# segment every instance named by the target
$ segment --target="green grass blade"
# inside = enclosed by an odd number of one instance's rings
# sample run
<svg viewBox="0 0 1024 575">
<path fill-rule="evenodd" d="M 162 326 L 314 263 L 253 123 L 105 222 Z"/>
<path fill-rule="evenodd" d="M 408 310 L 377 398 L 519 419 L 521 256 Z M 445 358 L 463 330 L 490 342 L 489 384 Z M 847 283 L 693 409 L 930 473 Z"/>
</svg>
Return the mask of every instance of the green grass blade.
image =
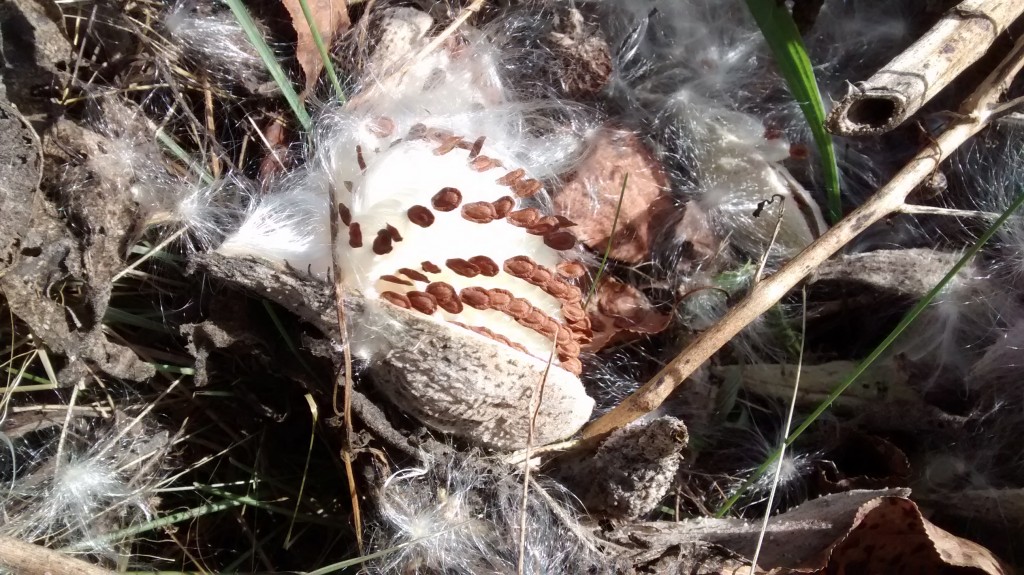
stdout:
<svg viewBox="0 0 1024 575">
<path fill-rule="evenodd" d="M 134 313 L 129 310 L 124 310 L 113 307 L 108 307 L 103 318 L 103 323 L 109 325 L 119 324 L 142 328 L 155 332 L 166 333 L 174 333 L 174 330 L 169 326 L 161 322 L 155 321 Z"/>
<path fill-rule="evenodd" d="M 618 222 L 628 181 L 629 173 L 625 173 L 622 184 L 607 244 L 603 255 L 602 260 L 583 305 L 585 310 L 588 306 L 591 299 L 595 294 L 599 282 L 607 265 L 608 259 L 614 243 L 614 235 L 617 230 Z"/>
<path fill-rule="evenodd" d="M 1024 192 L 1018 197 L 985 232 L 957 262 L 950 270 L 903 318 L 888 336 L 846 377 L 786 439 L 784 446 L 791 446 L 799 436 L 815 422 L 847 388 L 855 382 L 915 320 L 965 265 L 971 261 L 998 230 L 1024 203 Z M 781 455 L 781 450 L 777 449 L 763 462 L 723 505 L 716 513 L 716 517 L 721 517 L 731 509 L 754 482 L 756 482 Z"/>
<path fill-rule="evenodd" d="M 289 79 L 261 34 L 241 0 L 225 0 L 237 20 L 244 30 L 246 35 L 261 57 L 266 68 L 276 82 L 303 128 L 309 130 L 311 123 L 311 119 Z"/>
<path fill-rule="evenodd" d="M 313 41 L 317 48 L 322 60 L 325 69 L 334 88 L 336 96 L 340 103 L 345 103 L 345 98 L 344 93 L 331 62 L 329 54 L 314 20 L 313 15 L 308 4 L 308 0 L 299 0 L 300 5 L 305 19 L 310 30 Z"/>
<path fill-rule="evenodd" d="M 137 535 L 207 515 L 220 512 L 244 505 L 243 501 L 226 500 L 207 504 L 159 517 L 141 524 L 104 534 L 89 541 L 90 544 L 105 543 L 123 540 Z M 84 547 L 83 543 L 64 549 L 74 551 Z"/>
<path fill-rule="evenodd" d="M 213 176 L 193 159 L 173 138 L 161 129 L 157 129 L 156 133 L 156 137 L 160 144 L 181 161 L 206 184 L 212 184 L 214 180 Z"/>
<path fill-rule="evenodd" d="M 836 156 L 831 136 L 825 129 L 825 110 L 810 61 L 808 57 L 799 32 L 784 3 L 777 0 L 746 0 L 747 5 L 772 52 L 782 74 L 805 116 L 811 129 L 822 161 L 826 179 L 827 212 L 831 222 L 838 221 L 842 216 L 839 177 Z"/>
</svg>

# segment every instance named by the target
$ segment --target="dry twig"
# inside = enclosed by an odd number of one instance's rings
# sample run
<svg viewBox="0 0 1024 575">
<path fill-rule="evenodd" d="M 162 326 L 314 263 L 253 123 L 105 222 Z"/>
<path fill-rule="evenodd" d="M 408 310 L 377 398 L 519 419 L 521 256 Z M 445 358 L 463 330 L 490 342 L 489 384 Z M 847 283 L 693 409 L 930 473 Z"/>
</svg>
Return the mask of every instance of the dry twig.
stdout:
<svg viewBox="0 0 1024 575">
<path fill-rule="evenodd" d="M 25 575 L 113 575 L 114 572 L 60 552 L 7 536 L 0 536 L 0 565 L 14 573 Z"/>
<path fill-rule="evenodd" d="M 359 554 L 364 554 L 360 508 L 352 464 L 354 450 L 352 440 L 354 433 L 351 416 L 352 390 L 352 359 L 344 306 L 345 298 L 339 255 L 336 248 L 340 229 L 339 225 L 338 202 L 335 187 L 331 184 L 329 192 L 331 210 L 330 219 L 333 283 L 334 285 L 339 332 L 342 336 L 343 362 L 343 373 L 344 383 L 342 412 L 338 414 L 336 397 L 337 385 L 332 403 L 335 413 L 343 418 L 345 432 L 344 433 L 342 455 L 353 513 L 353 520 Z"/>
</svg>

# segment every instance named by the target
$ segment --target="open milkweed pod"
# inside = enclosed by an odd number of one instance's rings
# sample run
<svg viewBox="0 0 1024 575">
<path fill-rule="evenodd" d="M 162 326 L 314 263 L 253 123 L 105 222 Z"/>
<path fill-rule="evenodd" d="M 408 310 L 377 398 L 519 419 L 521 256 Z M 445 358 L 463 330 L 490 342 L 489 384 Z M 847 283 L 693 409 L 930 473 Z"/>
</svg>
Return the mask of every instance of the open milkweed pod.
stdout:
<svg viewBox="0 0 1024 575">
<path fill-rule="evenodd" d="M 489 150 L 485 138 L 467 138 L 417 123 L 399 135 L 390 119 L 382 118 L 377 144 L 350 150 L 354 163 L 335 158 L 333 178 L 341 228 L 336 248 L 344 285 L 364 300 L 350 324 L 356 353 L 369 358 L 375 382 L 398 407 L 432 427 L 495 448 L 513 449 L 525 446 L 531 419 L 531 396 L 541 391 L 533 437 L 536 444 L 562 439 L 576 432 L 589 418 L 594 405 L 578 378 L 580 343 L 590 340 L 590 323 L 582 308 L 582 292 L 572 281 L 584 268 L 562 255 L 577 244 L 564 218 L 544 214 L 534 199 L 543 186 L 498 150 Z"/>
<path fill-rule="evenodd" d="M 571 436 L 588 420 L 594 405 L 578 378 L 580 345 L 592 336 L 575 281 L 586 269 L 571 257 L 577 242 L 569 221 L 547 211 L 548 199 L 541 180 L 562 172 L 576 153 L 570 106 L 552 100 L 516 101 L 504 87 L 501 47 L 481 33 L 460 28 L 460 37 L 421 55 L 428 42 L 429 16 L 404 7 L 384 13 L 379 44 L 366 65 L 360 88 L 345 105 L 321 115 L 313 139 L 317 151 L 305 169 L 260 203 L 217 251 L 233 257 L 255 255 L 323 279 L 331 265 L 330 214 L 337 219 L 336 259 L 350 309 L 348 330 L 353 351 L 368 362 L 371 379 L 395 405 L 429 426 L 499 450 L 521 448 L 528 440 L 533 408 L 537 410 L 532 441 L 537 445 Z"/>
</svg>

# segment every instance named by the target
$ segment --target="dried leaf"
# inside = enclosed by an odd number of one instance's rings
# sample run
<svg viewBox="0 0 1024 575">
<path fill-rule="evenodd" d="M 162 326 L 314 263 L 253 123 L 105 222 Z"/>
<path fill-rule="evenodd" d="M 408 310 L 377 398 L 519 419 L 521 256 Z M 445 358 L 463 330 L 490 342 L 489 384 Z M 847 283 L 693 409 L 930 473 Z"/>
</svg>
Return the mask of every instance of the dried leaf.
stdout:
<svg viewBox="0 0 1024 575">
<path fill-rule="evenodd" d="M 977 544 L 955 536 L 939 528 L 923 517 L 916 504 L 908 499 L 897 497 L 884 497 L 866 503 L 858 512 L 852 528 L 825 554 L 826 560 L 824 566 L 785 572 L 830 574 L 847 573 L 948 573 L 950 567 L 960 567 L 966 573 L 976 573 L 980 575 L 999 575 L 1010 573 L 991 552 Z"/>
<path fill-rule="evenodd" d="M 649 259 L 652 219 L 671 208 L 670 203 L 659 200 L 668 188 L 667 178 L 659 162 L 636 135 L 624 130 L 607 128 L 598 132 L 591 143 L 591 151 L 555 198 L 555 210 L 578 224 L 572 229 L 579 239 L 592 249 L 602 253 L 606 250 L 617 212 L 619 212 L 610 257 L 626 263 L 640 263 Z M 620 209 L 619 200 L 624 178 L 628 173 L 628 180 Z"/>
<path fill-rule="evenodd" d="M 593 340 L 582 348 L 587 351 L 597 351 L 611 344 L 634 340 L 641 335 L 658 333 L 666 329 L 671 320 L 671 315 L 659 312 L 641 291 L 612 277 L 606 276 L 600 279 L 595 295 L 587 309 L 593 332 Z"/>
<path fill-rule="evenodd" d="M 309 24 L 304 16 L 300 0 L 281 0 L 290 15 L 297 37 L 296 57 L 305 77 L 305 92 L 309 92 L 315 84 L 324 65 L 314 40 Z M 315 24 L 324 44 L 329 50 L 335 37 L 347 30 L 350 26 L 346 0 L 306 0 Z"/>
</svg>

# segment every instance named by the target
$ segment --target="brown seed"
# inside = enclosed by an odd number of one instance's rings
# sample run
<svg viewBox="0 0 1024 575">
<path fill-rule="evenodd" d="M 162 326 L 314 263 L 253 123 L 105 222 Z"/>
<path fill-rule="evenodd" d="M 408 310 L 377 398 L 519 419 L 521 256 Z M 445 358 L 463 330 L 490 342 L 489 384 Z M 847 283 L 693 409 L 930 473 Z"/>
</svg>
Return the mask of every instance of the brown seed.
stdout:
<svg viewBox="0 0 1024 575">
<path fill-rule="evenodd" d="M 454 258 L 446 260 L 446 266 L 458 275 L 471 278 L 480 274 L 480 268 L 466 260 L 459 258 Z"/>
<path fill-rule="evenodd" d="M 518 168 L 509 172 L 495 181 L 500 185 L 511 186 L 517 182 L 525 176 L 525 170 L 522 168 Z"/>
<path fill-rule="evenodd" d="M 392 304 L 405 309 L 411 309 L 411 304 L 409 300 L 405 295 L 390 291 L 381 292 L 381 298 Z"/>
<path fill-rule="evenodd" d="M 563 346 L 559 346 L 559 351 L 560 351 L 566 354 L 570 357 L 578 357 L 580 350 L 580 345 L 575 341 L 570 339 L 568 343 Z"/>
<path fill-rule="evenodd" d="M 557 265 L 557 270 L 558 274 L 566 278 L 573 279 L 577 279 L 583 276 L 587 270 L 581 263 L 573 261 L 563 261 Z"/>
<path fill-rule="evenodd" d="M 484 155 L 480 155 L 470 160 L 470 166 L 474 171 L 481 172 L 497 167 L 501 165 L 499 161 Z"/>
<path fill-rule="evenodd" d="M 353 182 L 349 181 L 343 181 L 343 185 L 350 194 L 353 190 L 354 186 Z"/>
<path fill-rule="evenodd" d="M 583 320 L 587 317 L 579 303 L 572 304 L 566 303 L 561 304 L 561 311 L 567 322 L 572 323 L 584 321 Z"/>
<path fill-rule="evenodd" d="M 489 223 L 497 218 L 496 210 L 490 202 L 485 202 L 481 201 L 468 203 L 463 205 L 461 211 L 462 218 L 474 223 L 484 224 Z"/>
<path fill-rule="evenodd" d="M 507 219 L 510 224 L 518 227 L 529 228 L 536 224 L 541 218 L 540 212 L 535 208 L 525 208 L 519 210 L 513 211 L 508 214 Z"/>
<path fill-rule="evenodd" d="M 457 293 L 452 286 L 444 282 L 435 282 L 427 285 L 426 292 L 434 296 L 438 306 L 449 313 L 456 314 L 460 313 L 463 309 L 463 305 L 459 298 Z"/>
<path fill-rule="evenodd" d="M 528 280 L 531 284 L 538 286 L 546 286 L 552 279 L 553 275 L 551 271 L 541 266 L 538 265 Z"/>
<path fill-rule="evenodd" d="M 479 287 L 469 287 L 461 289 L 459 293 L 460 299 L 463 303 L 471 307 L 482 310 L 489 308 L 489 297 L 486 290 Z"/>
<path fill-rule="evenodd" d="M 349 227 L 349 243 L 350 247 L 354 248 L 358 248 L 362 247 L 362 239 L 361 230 L 360 226 L 358 222 L 353 222 Z"/>
<path fill-rule="evenodd" d="M 518 321 L 523 325 L 542 333 L 541 330 L 549 318 L 541 309 L 534 308 L 529 315 Z"/>
<path fill-rule="evenodd" d="M 457 292 L 451 285 L 445 282 L 431 282 L 426 288 L 426 292 L 434 296 L 437 301 L 442 301 L 457 298 Z"/>
<path fill-rule="evenodd" d="M 512 185 L 512 189 L 516 196 L 523 198 L 531 197 L 537 193 L 543 188 L 543 184 L 539 181 L 534 179 L 527 179 L 519 181 Z"/>
<path fill-rule="evenodd" d="M 565 299 L 565 301 L 572 303 L 580 302 L 582 299 L 582 292 L 579 287 L 570 285 L 568 288 L 568 293 Z"/>
<path fill-rule="evenodd" d="M 428 207 L 427 208 L 421 205 L 414 205 L 407 211 L 407 215 L 410 221 L 418 226 L 426 228 L 433 224 L 435 220 L 435 217 Z"/>
<path fill-rule="evenodd" d="M 443 139 L 441 143 L 433 152 L 436 155 L 443 155 L 449 153 L 454 149 L 462 142 L 462 138 L 457 136 L 448 136 Z"/>
<path fill-rule="evenodd" d="M 472 146 L 470 149 L 468 157 L 471 160 L 477 157 L 480 153 L 482 149 L 486 137 L 482 136 L 475 140 Z"/>
<path fill-rule="evenodd" d="M 428 128 L 425 134 L 426 138 L 435 141 L 442 142 L 453 136 L 452 135 L 452 132 L 439 128 Z"/>
<path fill-rule="evenodd" d="M 442 308 L 445 311 L 451 314 L 458 314 L 463 311 L 464 307 L 461 301 L 457 297 L 451 298 L 453 299 L 442 301 L 438 301 L 438 306 Z"/>
<path fill-rule="evenodd" d="M 421 267 L 425 272 L 435 274 L 441 273 L 442 269 L 435 264 L 429 261 L 425 261 L 421 263 Z"/>
<path fill-rule="evenodd" d="M 529 316 L 529 314 L 533 311 L 533 307 L 526 299 L 520 298 L 514 298 L 508 306 L 508 309 L 504 312 L 516 319 L 523 319 Z"/>
<path fill-rule="evenodd" d="M 337 208 L 338 210 L 339 217 L 343 224 L 347 226 L 351 224 L 351 212 L 345 204 L 339 203 Z"/>
<path fill-rule="evenodd" d="M 515 200 L 509 196 L 504 196 L 492 202 L 495 212 L 495 216 L 497 219 L 504 218 L 507 216 L 515 205 Z"/>
<path fill-rule="evenodd" d="M 416 270 L 408 268 L 401 268 L 397 271 L 401 274 L 406 276 L 415 281 L 429 282 L 429 278 L 423 274 Z"/>
<path fill-rule="evenodd" d="M 393 242 L 399 242 L 403 240 L 403 238 L 400 233 L 398 229 L 388 223 L 386 226 L 386 231 L 390 237 Z"/>
<path fill-rule="evenodd" d="M 361 145 L 356 145 L 356 155 L 357 163 L 361 171 L 365 171 L 367 166 L 366 165 Z"/>
<path fill-rule="evenodd" d="M 503 264 L 503 268 L 506 273 L 518 278 L 530 278 L 538 266 L 532 259 L 527 256 L 516 256 L 506 260 Z"/>
<path fill-rule="evenodd" d="M 560 300 L 564 299 L 568 293 L 569 284 L 558 278 L 554 278 L 541 287 L 550 295 Z"/>
<path fill-rule="evenodd" d="M 487 291 L 489 298 L 489 302 L 490 308 L 500 311 L 506 311 L 515 298 L 513 294 L 507 290 L 499 288 L 494 288 Z"/>
<path fill-rule="evenodd" d="M 378 230 L 376 238 L 374 240 L 372 247 L 373 252 L 377 255 L 384 255 L 390 253 L 393 249 L 391 236 L 385 228 L 381 230 Z"/>
<path fill-rule="evenodd" d="M 572 328 L 572 341 L 582 345 L 591 343 L 594 339 L 594 330 L 590 328 L 590 319 L 586 319 L 577 324 L 568 325 L 571 330 Z"/>
<path fill-rule="evenodd" d="M 455 322 L 450 322 L 478 334 L 508 346 L 523 353 L 529 353 L 527 349 L 521 345 L 511 341 L 506 337 L 496 333 L 486 328 L 478 326 L 469 326 Z"/>
<path fill-rule="evenodd" d="M 576 223 L 561 215 L 554 215 L 558 222 L 559 227 L 562 228 L 573 227 L 577 225 Z"/>
<path fill-rule="evenodd" d="M 437 210 L 443 212 L 450 212 L 459 206 L 462 200 L 462 196 L 460 191 L 453 187 L 444 187 L 431 198 L 432 206 Z"/>
<path fill-rule="evenodd" d="M 438 307 L 435 299 L 431 294 L 419 291 L 411 291 L 406 294 L 413 308 L 428 316 L 434 313 Z"/>
<path fill-rule="evenodd" d="M 527 229 L 527 232 L 533 235 L 543 236 L 555 231 L 558 230 L 558 220 L 553 216 L 543 216 Z"/>
<path fill-rule="evenodd" d="M 369 123 L 368 127 L 370 132 L 376 136 L 381 138 L 389 136 L 394 132 L 395 125 L 394 121 L 387 117 L 382 116 Z"/>
<path fill-rule="evenodd" d="M 422 138 L 426 135 L 427 131 L 427 127 L 421 123 L 417 123 L 410 128 L 408 134 L 407 139 L 417 139 Z"/>
<path fill-rule="evenodd" d="M 578 376 L 582 373 L 582 363 L 578 359 L 574 358 L 570 358 L 561 361 L 560 364 L 562 368 L 571 373 Z"/>
<path fill-rule="evenodd" d="M 407 286 L 413 286 L 414 284 L 407 280 L 398 277 L 394 275 L 384 275 L 380 277 L 381 280 L 387 282 Z"/>
<path fill-rule="evenodd" d="M 572 249 L 576 244 L 576 237 L 569 232 L 562 230 L 545 234 L 543 238 L 545 245 L 555 250 L 563 251 Z"/>
<path fill-rule="evenodd" d="M 482 255 L 471 257 L 468 261 L 480 269 L 480 273 L 488 277 L 494 277 L 499 273 L 500 269 L 496 263 L 490 258 Z"/>
<path fill-rule="evenodd" d="M 561 330 L 561 326 L 557 320 L 549 317 L 545 321 L 540 327 L 538 331 L 549 338 L 554 338 L 557 331 Z"/>
</svg>

